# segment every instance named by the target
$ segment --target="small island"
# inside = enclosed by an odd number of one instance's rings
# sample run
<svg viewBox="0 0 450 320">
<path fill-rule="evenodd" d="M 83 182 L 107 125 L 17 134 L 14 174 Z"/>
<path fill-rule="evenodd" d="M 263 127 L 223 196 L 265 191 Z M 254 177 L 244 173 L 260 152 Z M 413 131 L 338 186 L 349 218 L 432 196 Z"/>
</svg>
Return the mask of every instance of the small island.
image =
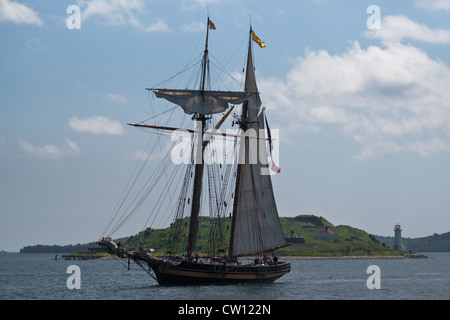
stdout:
<svg viewBox="0 0 450 320">
<path fill-rule="evenodd" d="M 372 235 L 363 230 L 346 225 L 340 225 L 336 226 L 323 217 L 312 215 L 299 215 L 295 217 L 280 217 L 281 224 L 286 240 L 290 245 L 277 251 L 277 255 L 288 259 L 363 259 L 424 258 L 424 255 L 408 248 L 410 246 L 423 248 L 422 252 L 437 251 L 450 251 L 447 247 L 440 249 L 442 246 L 434 248 L 430 244 L 435 243 L 439 244 L 449 243 L 450 233 L 417 239 L 404 238 L 403 242 L 406 246 L 406 250 L 395 250 L 393 246 L 394 238 Z M 76 260 L 113 259 L 110 255 L 105 252 L 94 242 L 90 243 L 64 246 L 52 245 L 43 245 L 27 246 L 20 250 L 21 253 L 63 253 L 56 259 Z M 143 248 L 151 250 L 153 255 L 162 256 L 168 252 L 167 241 L 170 232 L 170 228 L 156 229 L 148 228 L 133 236 L 114 240 L 131 249 L 138 249 Z M 198 253 L 207 252 L 211 221 L 209 217 L 199 217 L 199 237 L 197 243 Z M 181 240 L 187 235 L 180 234 Z M 428 248 L 423 244 L 429 244 Z"/>
<path fill-rule="evenodd" d="M 343 225 L 335 226 L 330 222 L 324 218 L 313 215 L 301 215 L 294 217 L 281 217 L 280 219 L 282 228 L 287 242 L 292 243 L 287 247 L 277 250 L 277 255 L 280 256 L 293 258 L 308 257 L 320 257 L 324 258 L 339 257 L 390 257 L 403 258 L 412 257 L 413 253 L 402 250 L 395 250 L 391 247 L 381 242 L 374 236 L 360 229 Z M 125 247 L 133 249 L 146 248 L 154 250 L 154 255 L 164 255 L 167 251 L 166 240 L 169 236 L 170 229 L 154 229 L 148 228 L 134 236 L 129 237 L 126 242 L 123 243 Z M 200 217 L 199 222 L 199 236 L 197 242 L 197 250 L 200 252 L 207 252 L 208 246 L 210 219 L 209 217 Z M 188 236 L 181 233 L 180 238 Z"/>
</svg>

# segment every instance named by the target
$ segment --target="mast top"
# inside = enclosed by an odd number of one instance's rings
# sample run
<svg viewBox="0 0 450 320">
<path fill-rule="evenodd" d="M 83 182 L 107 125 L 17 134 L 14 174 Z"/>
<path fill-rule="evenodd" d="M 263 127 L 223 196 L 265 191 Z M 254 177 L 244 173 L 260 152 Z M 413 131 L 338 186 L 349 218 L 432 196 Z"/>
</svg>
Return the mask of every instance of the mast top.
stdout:
<svg viewBox="0 0 450 320">
<path fill-rule="evenodd" d="M 216 29 L 214 24 L 210 19 L 208 13 L 207 22 L 207 29 L 205 45 L 205 46 L 202 69 L 202 75 L 201 92 L 205 91 L 206 77 L 207 68 L 209 71 L 208 49 L 209 31 L 210 29 L 214 30 Z"/>
</svg>

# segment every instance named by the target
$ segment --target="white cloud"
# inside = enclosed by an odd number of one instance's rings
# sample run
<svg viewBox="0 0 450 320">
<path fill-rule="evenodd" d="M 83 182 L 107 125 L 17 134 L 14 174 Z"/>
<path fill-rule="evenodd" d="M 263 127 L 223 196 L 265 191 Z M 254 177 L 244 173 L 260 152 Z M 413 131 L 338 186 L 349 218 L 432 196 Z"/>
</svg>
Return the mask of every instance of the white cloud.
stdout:
<svg viewBox="0 0 450 320">
<path fill-rule="evenodd" d="M 18 23 L 35 24 L 40 26 L 44 25 L 42 21 L 34 10 L 25 5 L 9 0 L 0 0 L 0 22 L 9 22 Z"/>
<path fill-rule="evenodd" d="M 385 47 L 371 46 L 363 50 L 357 41 L 344 54 L 332 55 L 325 51 L 310 51 L 297 59 L 293 67 L 284 78 L 265 79 L 259 82 L 259 88 L 263 95 L 264 102 L 278 113 L 286 116 L 286 120 L 291 130 L 302 130 L 313 131 L 324 130 L 331 125 L 350 137 L 362 147 L 361 153 L 354 155 L 355 159 L 363 160 L 387 154 L 414 152 L 423 157 L 428 157 L 450 150 L 450 94 L 450 68 L 440 61 L 433 60 L 423 51 L 410 45 L 390 44 Z"/>
<path fill-rule="evenodd" d="M 84 119 L 80 119 L 76 117 L 72 117 L 69 121 L 69 125 L 73 130 L 83 132 L 87 132 L 97 134 L 109 134 L 118 135 L 122 134 L 123 130 L 122 126 L 119 122 L 100 116 L 94 116 Z"/>
<path fill-rule="evenodd" d="M 148 32 L 164 32 L 169 31 L 169 26 L 162 20 L 158 18 L 157 22 L 149 25 L 145 25 L 141 23 L 138 17 L 139 13 L 143 12 L 145 8 L 145 2 L 141 0 L 93 0 L 89 1 L 79 0 L 78 3 L 83 9 L 81 16 L 84 21 L 85 21 L 91 17 L 96 16 L 102 17 L 107 24 L 112 25 L 119 25 L 130 24 Z"/>
<path fill-rule="evenodd" d="M 381 20 L 381 29 L 366 30 L 365 35 L 370 38 L 375 38 L 379 39 L 384 43 L 394 43 L 401 42 L 405 39 L 414 40 L 429 43 L 450 43 L 450 30 L 440 29 L 429 29 L 426 25 L 415 22 L 404 16 L 400 15 L 401 16 L 387 16 Z"/>
<path fill-rule="evenodd" d="M 196 21 L 194 21 L 183 25 L 182 28 L 185 31 L 202 31 L 206 29 L 206 27 L 205 23 L 200 22 Z"/>
<path fill-rule="evenodd" d="M 208 5 L 219 2 L 225 2 L 228 0 L 182 0 L 182 7 L 186 9 L 193 9 L 198 7 L 199 6 L 206 7 L 204 8 L 208 7 Z"/>
<path fill-rule="evenodd" d="M 29 39 L 25 41 L 25 44 L 29 50 L 36 52 L 43 52 L 47 51 L 47 47 L 41 40 L 37 38 L 32 38 L 34 39 Z"/>
<path fill-rule="evenodd" d="M 74 142 L 69 139 L 66 140 L 68 145 L 69 149 L 72 153 L 79 154 L 81 151 L 75 142 Z"/>
<path fill-rule="evenodd" d="M 97 15 L 103 17 L 107 23 L 114 25 L 119 25 L 127 23 L 135 19 L 133 12 L 136 10 L 142 10 L 144 7 L 144 2 L 140 0 L 114 0 L 110 1 L 102 0 L 93 0 L 89 1 L 79 1 L 80 6 L 85 7 L 81 15 L 83 20 L 87 20 L 89 17 Z"/>
<path fill-rule="evenodd" d="M 118 104 L 122 104 L 127 103 L 127 99 L 123 96 L 119 94 L 108 94 L 104 97 L 104 99 Z"/>
<path fill-rule="evenodd" d="M 62 147 L 48 144 L 43 146 L 35 146 L 28 142 L 24 140 L 20 140 L 19 143 L 22 149 L 31 154 L 40 158 L 49 159 L 57 159 L 66 156 L 78 154 L 81 152 L 79 148 L 76 143 L 68 139 L 66 141 L 67 145 Z"/>
<path fill-rule="evenodd" d="M 167 32 L 170 30 L 168 26 L 162 19 L 158 19 L 157 22 L 148 26 L 144 26 L 140 24 L 137 24 L 135 25 L 143 29 L 148 32 Z"/>
<path fill-rule="evenodd" d="M 444 11 L 450 10 L 450 1 L 448 0 L 416 0 L 415 3 L 418 6 L 425 9 L 432 10 L 446 10 Z"/>
</svg>

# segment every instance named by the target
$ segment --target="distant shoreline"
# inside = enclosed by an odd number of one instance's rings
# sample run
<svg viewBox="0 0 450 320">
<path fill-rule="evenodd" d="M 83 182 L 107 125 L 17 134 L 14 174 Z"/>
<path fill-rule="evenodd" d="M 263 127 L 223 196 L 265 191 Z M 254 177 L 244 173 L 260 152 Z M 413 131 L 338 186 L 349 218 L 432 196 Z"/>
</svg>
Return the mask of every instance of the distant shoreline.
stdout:
<svg viewBox="0 0 450 320">
<path fill-rule="evenodd" d="M 373 255 L 351 256 L 280 256 L 279 259 L 283 261 L 308 260 L 374 260 L 401 259 L 423 259 L 428 257 L 420 253 L 411 253 L 403 255 Z M 84 255 L 78 256 L 63 255 L 60 259 L 59 256 L 56 260 L 109 260 L 122 259 L 117 257 L 111 256 L 82 256 Z M 243 260 L 253 260 L 254 257 L 246 257 L 248 258 Z"/>
<path fill-rule="evenodd" d="M 375 255 L 353 256 L 283 256 L 279 258 L 282 260 L 288 261 L 291 260 L 367 260 L 390 259 L 418 259 L 429 258 L 422 254 L 415 253 L 417 254 L 394 255 Z"/>
</svg>

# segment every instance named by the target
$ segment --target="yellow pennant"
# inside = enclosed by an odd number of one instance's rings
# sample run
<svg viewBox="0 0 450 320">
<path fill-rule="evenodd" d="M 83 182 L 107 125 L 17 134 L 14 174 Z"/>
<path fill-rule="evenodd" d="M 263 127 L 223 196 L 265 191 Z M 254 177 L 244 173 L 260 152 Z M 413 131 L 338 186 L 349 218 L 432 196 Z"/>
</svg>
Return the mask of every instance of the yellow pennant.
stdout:
<svg viewBox="0 0 450 320">
<path fill-rule="evenodd" d="M 266 47 L 264 42 L 261 41 L 256 35 L 253 30 L 251 31 L 252 35 L 252 40 L 253 40 L 262 48 Z"/>
</svg>

